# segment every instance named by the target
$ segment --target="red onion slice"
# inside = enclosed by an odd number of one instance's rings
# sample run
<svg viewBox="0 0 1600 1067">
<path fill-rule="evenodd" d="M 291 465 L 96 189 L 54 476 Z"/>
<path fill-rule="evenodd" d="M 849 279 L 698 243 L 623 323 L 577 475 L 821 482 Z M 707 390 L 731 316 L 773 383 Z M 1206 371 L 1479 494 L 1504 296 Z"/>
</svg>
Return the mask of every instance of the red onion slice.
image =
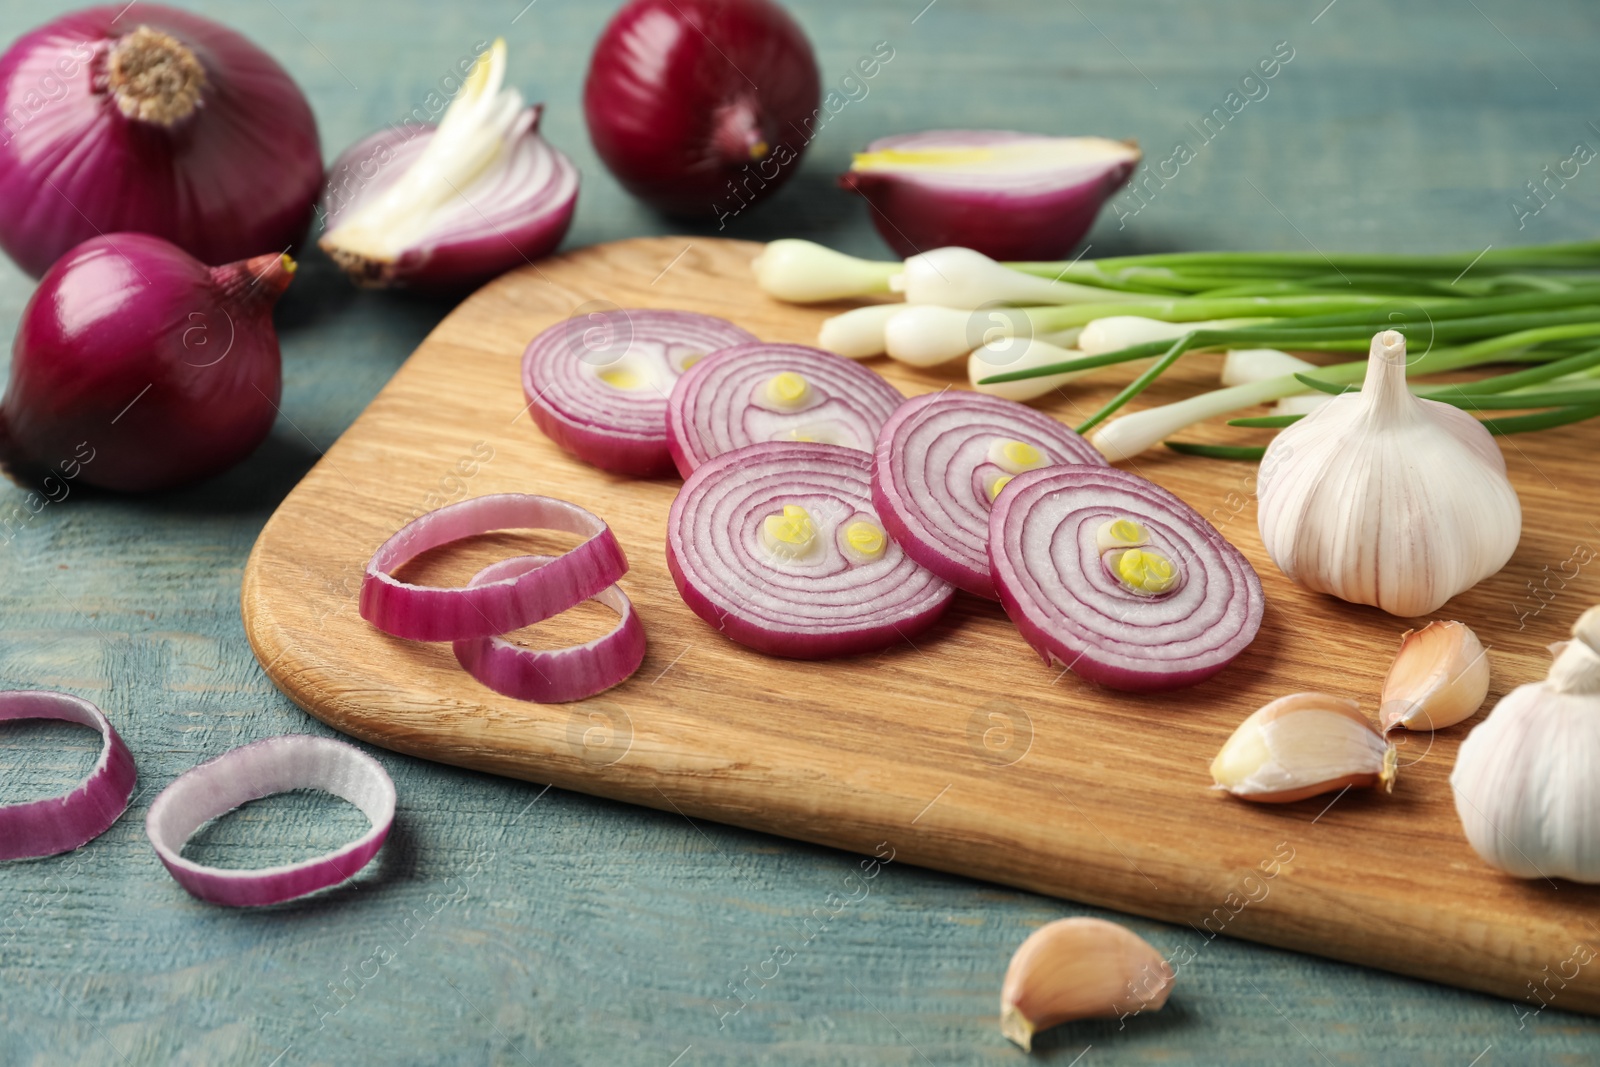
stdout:
<svg viewBox="0 0 1600 1067">
<path fill-rule="evenodd" d="M 680 379 L 669 400 L 668 437 L 673 460 L 685 478 L 708 459 L 754 443 L 770 441 L 817 442 L 870 452 L 881 428 L 904 397 L 879 375 L 842 356 L 801 345 L 758 342 L 726 348 L 699 362 Z"/>
<path fill-rule="evenodd" d="M 1196 511 L 1169 492 L 1133 474 L 1116 468 L 1067 465 L 1020 474 L 998 498 L 991 516 L 989 545 L 994 580 L 1002 605 L 1029 644 L 1044 656 L 1103 686 L 1132 691 L 1164 690 L 1194 684 L 1220 671 L 1254 639 L 1262 620 L 1264 600 L 1259 578 L 1244 557 Z"/>
<path fill-rule="evenodd" d="M 644 629 L 630 601 L 615 584 L 590 598 L 618 613 L 618 625 L 607 634 L 585 643 L 555 650 L 537 650 L 518 647 L 499 636 L 454 642 L 454 653 L 464 669 L 488 688 L 515 699 L 545 703 L 560 703 L 588 698 L 623 682 L 637 670 L 647 649 Z M 504 559 L 482 570 L 468 583 L 474 586 L 524 574 L 555 562 L 551 556 L 529 555 Z"/>
<path fill-rule="evenodd" d="M 392 780 L 377 760 L 346 742 L 308 735 L 287 735 L 249 743 L 190 769 L 165 788 L 153 802 L 146 818 L 146 834 L 169 873 L 190 893 L 203 901 L 237 907 L 270 905 L 300 897 L 350 879 L 372 859 L 390 831 L 397 799 Z M 359 808 L 373 825 L 366 834 L 336 851 L 292 864 L 253 870 L 214 868 L 181 857 L 182 847 L 201 825 L 247 802 L 294 789 L 318 789 L 338 796 Z"/>
<path fill-rule="evenodd" d="M 452 641 L 496 636 L 551 617 L 613 585 L 627 570 L 627 561 L 609 528 L 599 518 L 579 506 L 553 498 L 520 494 L 493 494 L 448 505 L 413 520 L 384 543 L 369 561 L 361 590 L 360 615 L 376 627 L 394 636 L 423 641 Z M 548 565 L 486 583 L 454 588 L 419 586 L 396 580 L 392 572 L 426 551 L 469 536 L 515 528 L 537 528 L 584 535 L 587 539 Z"/>
<path fill-rule="evenodd" d="M 822 443 L 769 442 L 752 445 L 707 460 L 688 478 L 673 504 L 668 518 L 667 563 L 682 598 L 695 613 L 735 641 L 770 655 L 801 659 L 821 659 L 873 651 L 913 638 L 935 621 L 953 599 L 953 587 L 915 563 L 886 535 L 870 500 L 870 455 L 853 449 Z"/>
<path fill-rule="evenodd" d="M 915 561 L 963 590 L 991 599 L 997 598 L 988 557 L 989 521 L 994 499 L 1015 476 L 1027 470 L 1066 463 L 1106 466 L 1105 458 L 1074 431 L 1052 418 L 1015 401 L 972 392 L 948 390 L 911 399 L 902 404 L 879 434 L 872 471 L 872 500 L 889 533 Z"/>
<path fill-rule="evenodd" d="M 874 140 L 840 179 L 841 186 L 859 192 L 873 207 L 873 222 L 886 242 L 902 256 L 947 246 L 967 247 L 1001 261 L 1063 259 L 1089 229 L 1104 202 L 1127 181 L 1142 156 L 1136 146 L 1099 137 L 1051 137 L 997 130 L 935 130 Z"/>
<path fill-rule="evenodd" d="M 722 319 L 683 311 L 644 309 L 606 309 L 577 315 L 545 329 L 528 345 L 523 358 L 523 382 L 531 416 L 542 431 L 566 451 L 595 466 L 621 474 L 650 478 L 675 472 L 667 438 L 667 399 L 681 374 L 705 356 L 720 349 L 755 341 L 754 335 Z"/>
<path fill-rule="evenodd" d="M 63 693 L 44 691 L 0 691 L 0 720 L 49 719 L 81 724 L 100 732 L 104 746 L 94 767 L 81 783 L 65 795 L 0 807 L 0 861 L 53 855 L 80 847 L 108 830 L 127 808 L 136 779 L 136 769 L 130 751 L 100 709 L 88 701 Z"/>
</svg>

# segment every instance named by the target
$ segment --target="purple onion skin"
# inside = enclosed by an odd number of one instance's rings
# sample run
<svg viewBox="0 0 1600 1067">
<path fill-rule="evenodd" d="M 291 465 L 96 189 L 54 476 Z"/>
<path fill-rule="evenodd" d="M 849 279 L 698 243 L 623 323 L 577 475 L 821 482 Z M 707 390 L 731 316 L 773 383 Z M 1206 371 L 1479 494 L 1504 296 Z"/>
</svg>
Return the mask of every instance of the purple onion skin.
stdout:
<svg viewBox="0 0 1600 1067">
<path fill-rule="evenodd" d="M 75 480 L 118 491 L 141 492 L 175 487 L 221 472 L 250 454 L 271 430 L 281 389 L 281 360 L 270 311 L 292 278 L 292 262 L 275 253 L 220 267 L 208 267 L 168 242 L 144 234 L 117 234 L 89 239 L 51 267 L 24 311 L 14 344 L 9 383 L 0 408 L 0 461 L 15 477 Z"/>
<path fill-rule="evenodd" d="M 558 210 L 519 222 L 496 225 L 495 234 L 441 241 L 426 248 L 407 251 L 387 273 L 381 284 L 429 293 L 448 294 L 473 289 L 511 269 L 553 253 L 567 234 L 576 209 L 578 190 Z M 323 202 L 325 226 L 330 232 L 342 216 L 357 201 L 344 202 L 341 190 L 358 189 L 362 198 L 378 195 L 403 174 L 403 165 L 378 165 L 378 159 L 392 158 L 401 145 L 413 160 L 435 133 L 436 126 L 422 123 L 406 123 L 378 130 L 342 153 L 329 169 Z"/>
<path fill-rule="evenodd" d="M 887 244 L 900 256 L 907 257 L 936 248 L 954 246 L 970 248 L 1000 261 L 1046 261 L 1064 259 L 1091 228 L 1104 202 L 1125 184 L 1138 162 L 1137 157 L 1069 188 L 1027 195 L 998 191 L 940 188 L 894 174 L 850 171 L 839 176 L 840 187 L 859 193 L 870 203 L 873 224 Z M 891 146 L 903 138 L 887 138 L 868 145 L 868 152 Z"/>
<path fill-rule="evenodd" d="M 120 4 L 77 11 L 22 36 L 0 59 L 0 122 L 11 121 L 0 129 L 0 247 L 36 278 L 69 249 L 98 234 L 141 231 L 167 239 L 207 264 L 218 265 L 261 254 L 288 251 L 304 238 L 323 179 L 318 131 L 308 101 L 282 67 L 243 36 L 196 14 L 144 3 L 130 11 Z M 198 110 L 170 128 L 123 116 L 103 84 L 107 55 L 120 37 L 144 25 L 187 44 L 206 71 L 207 82 Z"/>
<path fill-rule="evenodd" d="M 629 192 L 667 214 L 714 219 L 772 194 L 797 170 L 821 100 L 819 71 L 811 46 L 795 20 L 772 0 L 632 0 L 616 14 L 597 42 L 584 89 L 584 110 L 593 145 L 610 171 Z"/>
</svg>

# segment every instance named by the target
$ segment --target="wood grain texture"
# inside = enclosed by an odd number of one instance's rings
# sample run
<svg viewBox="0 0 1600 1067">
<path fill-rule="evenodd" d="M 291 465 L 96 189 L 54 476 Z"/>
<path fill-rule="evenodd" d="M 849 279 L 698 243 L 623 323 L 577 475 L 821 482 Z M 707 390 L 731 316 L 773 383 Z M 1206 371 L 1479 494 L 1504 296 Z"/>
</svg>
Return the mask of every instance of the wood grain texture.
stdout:
<svg viewBox="0 0 1600 1067">
<path fill-rule="evenodd" d="M 242 600 L 246 631 L 269 676 L 297 703 L 334 728 L 397 751 L 872 854 L 885 841 L 900 860 L 1517 998 L 1545 960 L 1559 963 L 1600 936 L 1588 924 L 1600 892 L 1568 884 L 1514 881 L 1483 866 L 1462 838 L 1446 778 L 1465 726 L 1407 739 L 1399 787 L 1392 797 L 1357 792 L 1280 807 L 1247 806 L 1209 791 L 1208 761 L 1248 712 L 1286 692 L 1322 690 L 1356 697 L 1371 711 L 1404 624 L 1382 613 L 1302 592 L 1281 577 L 1261 550 L 1248 500 L 1250 467 L 1152 455 L 1131 465 L 1214 518 L 1261 572 L 1270 604 L 1260 638 L 1226 672 L 1189 691 L 1142 697 L 1110 692 L 1039 664 L 995 605 L 964 597 L 933 632 L 879 655 L 814 665 L 762 657 L 722 638 L 681 604 L 663 562 L 664 517 L 679 483 L 609 477 L 563 454 L 521 415 L 520 350 L 537 331 L 590 307 L 680 307 L 725 317 L 771 341 L 810 341 L 826 311 L 779 305 L 756 290 L 747 265 L 760 246 L 706 239 L 648 238 L 597 246 L 509 274 L 473 296 L 444 321 L 267 523 L 246 567 Z M 610 523 L 633 566 L 623 584 L 645 621 L 651 652 L 634 678 L 589 703 L 544 707 L 501 698 L 464 675 L 447 647 L 389 639 L 357 616 L 354 595 L 367 556 L 435 493 L 451 499 L 505 491 L 547 493 L 588 507 Z M 1507 457 L 1527 514 L 1525 542 L 1508 568 L 1447 607 L 1493 647 L 1494 697 L 1544 673 L 1546 628 L 1521 626 L 1528 581 L 1573 548 L 1551 530 L 1566 506 L 1559 486 L 1582 474 L 1572 447 L 1595 433 L 1586 427 L 1511 442 Z M 433 552 L 410 573 L 428 583 L 461 582 L 493 556 L 549 543 L 535 535 L 507 534 Z M 875 367 L 908 395 L 948 386 L 952 379 L 880 360 Z M 1600 1012 L 1600 975 L 1582 970 L 1561 992 L 1569 1008 Z M 1152 400 L 1202 388 L 1221 357 L 1197 357 Z M 1115 382 L 1056 397 L 1044 408 L 1066 419 L 1111 395 Z M 544 640 L 589 636 L 577 620 L 537 627 Z M 467 478 L 457 459 L 492 454 Z"/>
</svg>

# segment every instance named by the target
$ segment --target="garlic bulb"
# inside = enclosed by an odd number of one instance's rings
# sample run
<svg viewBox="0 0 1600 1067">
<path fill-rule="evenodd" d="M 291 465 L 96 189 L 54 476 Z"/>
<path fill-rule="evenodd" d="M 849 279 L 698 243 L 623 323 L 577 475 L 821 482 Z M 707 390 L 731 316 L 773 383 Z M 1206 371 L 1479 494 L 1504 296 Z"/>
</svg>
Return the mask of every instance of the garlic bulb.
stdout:
<svg viewBox="0 0 1600 1067">
<path fill-rule="evenodd" d="M 1506 695 L 1462 743 L 1450 779 L 1463 828 L 1472 847 L 1488 864 L 1521 878 L 1565 878 L 1589 884 L 1600 883 L 1600 606 L 1588 609 L 1573 627 L 1573 640 L 1551 647 L 1557 654 L 1544 682 L 1521 686 Z"/>
<path fill-rule="evenodd" d="M 1521 509 L 1497 444 L 1476 419 L 1458 408 L 1413 396 L 1406 384 L 1405 338 L 1394 330 L 1374 336 L 1362 391 L 1341 395 L 1281 432 L 1265 453 L 1258 480 L 1260 534 L 1267 552 L 1287 577 L 1304 587 L 1406 617 L 1430 614 L 1454 596 L 1500 570 L 1515 550 L 1521 534 Z"/>
</svg>

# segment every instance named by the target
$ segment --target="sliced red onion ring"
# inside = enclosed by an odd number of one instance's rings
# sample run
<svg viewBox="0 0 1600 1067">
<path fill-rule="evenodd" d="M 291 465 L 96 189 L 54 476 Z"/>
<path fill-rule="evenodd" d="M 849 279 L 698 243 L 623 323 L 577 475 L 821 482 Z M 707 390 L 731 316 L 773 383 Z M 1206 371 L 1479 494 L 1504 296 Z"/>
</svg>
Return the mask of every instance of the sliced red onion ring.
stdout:
<svg viewBox="0 0 1600 1067">
<path fill-rule="evenodd" d="M 203 901 L 232 906 L 263 906 L 291 900 L 350 879 L 371 860 L 385 840 L 395 815 L 396 795 L 392 780 L 377 760 L 346 742 L 308 735 L 287 735 L 249 743 L 190 769 L 165 788 L 153 802 L 146 818 L 146 834 L 169 873 L 190 893 Z M 334 852 L 292 864 L 254 870 L 214 868 L 181 857 L 182 847 L 201 825 L 247 802 L 294 789 L 319 789 L 343 798 L 361 810 L 373 825 L 366 834 Z"/>
<path fill-rule="evenodd" d="M 398 637 L 426 641 L 455 641 L 499 635 L 552 617 L 614 584 L 627 570 L 627 561 L 609 528 L 599 518 L 579 506 L 552 498 L 522 494 L 494 494 L 453 503 L 413 520 L 384 543 L 369 561 L 361 590 L 360 615 L 379 629 Z M 536 528 L 585 535 L 587 539 L 548 565 L 481 584 L 454 588 L 419 586 L 396 580 L 392 572 L 426 551 L 463 538 L 501 529 Z"/>
<path fill-rule="evenodd" d="M 632 675 L 642 662 L 646 647 L 645 632 L 631 603 L 619 587 L 613 585 L 591 598 L 618 613 L 619 622 L 611 632 L 585 643 L 556 650 L 536 650 L 517 647 L 499 636 L 454 642 L 454 653 L 463 668 L 486 687 L 515 699 L 546 703 L 559 703 L 583 699 L 615 686 Z M 551 556 L 529 555 L 503 559 L 479 572 L 469 584 L 474 586 L 520 575 L 555 562 Z"/>
<path fill-rule="evenodd" d="M 675 472 L 668 446 L 666 426 L 667 398 L 681 374 L 712 351 L 755 341 L 754 335 L 722 319 L 685 311 L 607 308 L 575 315 L 544 330 L 528 345 L 523 358 L 523 383 L 533 421 L 560 447 L 592 465 L 621 474 L 650 478 Z"/>
<path fill-rule="evenodd" d="M 915 563 L 885 533 L 870 500 L 870 455 L 830 443 L 769 442 L 727 452 L 705 462 L 688 479 L 675 500 L 668 518 L 667 562 L 682 598 L 695 613 L 736 641 L 767 654 L 800 659 L 821 659 L 873 651 L 913 638 L 937 619 L 953 599 L 953 587 Z"/>
<path fill-rule="evenodd" d="M 818 442 L 870 452 L 880 429 L 904 397 L 879 375 L 842 356 L 801 345 L 758 342 L 726 348 L 701 361 L 682 377 L 670 396 L 667 427 L 671 456 L 684 478 L 711 458 L 753 443 L 769 441 Z"/>
<path fill-rule="evenodd" d="M 86 778 L 71 791 L 61 796 L 0 807 L 0 861 L 47 856 L 76 849 L 102 834 L 114 824 L 128 806 L 136 778 L 136 768 L 128 748 L 99 708 L 84 699 L 58 692 L 25 690 L 0 692 L 0 720 L 49 719 L 81 724 L 99 731 L 104 742 L 100 757 Z"/>
<path fill-rule="evenodd" d="M 997 598 L 988 557 L 989 521 L 993 501 L 1015 476 L 1029 470 L 1070 462 L 1104 467 L 1107 461 L 1078 434 L 1054 419 L 1015 401 L 972 392 L 948 390 L 904 401 L 879 434 L 872 471 L 872 500 L 890 535 L 918 563 L 963 590 L 992 599 Z"/>
<path fill-rule="evenodd" d="M 1002 605 L 1029 644 L 1044 656 L 1099 684 L 1128 691 L 1164 690 L 1194 684 L 1220 671 L 1253 641 L 1262 620 L 1264 600 L 1259 578 L 1244 557 L 1207 521 L 1173 494 L 1127 471 L 1106 467 L 1067 465 L 1020 474 L 998 498 L 990 520 L 990 550 L 993 575 Z"/>
</svg>

